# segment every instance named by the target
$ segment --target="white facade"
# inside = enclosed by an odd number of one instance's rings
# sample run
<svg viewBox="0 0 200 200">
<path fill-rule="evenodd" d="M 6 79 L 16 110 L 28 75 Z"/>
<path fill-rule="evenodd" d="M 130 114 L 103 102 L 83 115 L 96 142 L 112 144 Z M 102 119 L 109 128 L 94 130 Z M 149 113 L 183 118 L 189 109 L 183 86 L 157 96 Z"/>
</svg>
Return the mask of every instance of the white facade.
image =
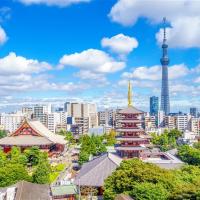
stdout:
<svg viewBox="0 0 200 200">
<path fill-rule="evenodd" d="M 150 116 L 150 113 L 146 113 L 144 117 L 145 125 L 145 131 L 148 131 L 146 132 L 151 131 L 155 131 L 156 129 L 156 116 Z"/>
<path fill-rule="evenodd" d="M 9 131 L 11 133 L 15 131 L 19 126 L 24 119 L 25 117 L 23 113 L 21 112 L 16 112 L 18 113 L 11 114 L 1 113 L 0 116 L 0 121 L 1 125 L 5 131 L 6 130 Z"/>
<path fill-rule="evenodd" d="M 48 114 L 47 115 L 47 127 L 51 132 L 56 133 L 57 129 L 66 128 L 66 123 L 67 113 L 65 112 L 56 112 Z"/>
<path fill-rule="evenodd" d="M 188 130 L 190 129 L 191 115 L 187 114 L 188 115 L 181 114 L 183 115 L 176 115 L 176 127 L 179 131 L 183 131 Z"/>
<path fill-rule="evenodd" d="M 196 118 L 192 117 L 191 120 L 191 126 L 190 131 L 196 133 L 194 134 L 198 134 L 199 136 L 200 132 L 200 118 Z"/>
<path fill-rule="evenodd" d="M 160 110 L 158 113 L 158 127 L 164 127 L 164 120 L 165 116 L 163 111 Z"/>
</svg>

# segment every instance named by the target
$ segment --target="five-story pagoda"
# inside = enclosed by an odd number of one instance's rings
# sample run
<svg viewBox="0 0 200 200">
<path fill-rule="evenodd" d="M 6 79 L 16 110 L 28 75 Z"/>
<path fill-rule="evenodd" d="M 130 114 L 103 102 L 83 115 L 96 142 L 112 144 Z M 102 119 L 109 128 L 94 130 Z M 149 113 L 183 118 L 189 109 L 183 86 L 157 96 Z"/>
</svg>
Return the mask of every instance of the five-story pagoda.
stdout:
<svg viewBox="0 0 200 200">
<path fill-rule="evenodd" d="M 144 112 L 139 110 L 133 106 L 132 105 L 132 93 L 131 84 L 129 80 L 128 89 L 128 107 L 119 111 L 117 114 L 116 118 L 116 122 L 117 140 L 121 143 L 116 146 L 116 150 L 119 155 L 124 158 L 131 158 L 136 157 L 140 158 L 145 154 L 143 154 L 146 149 L 146 146 L 150 144 L 150 140 L 149 136 L 145 135 L 143 127 L 142 128 L 143 116 Z"/>
</svg>

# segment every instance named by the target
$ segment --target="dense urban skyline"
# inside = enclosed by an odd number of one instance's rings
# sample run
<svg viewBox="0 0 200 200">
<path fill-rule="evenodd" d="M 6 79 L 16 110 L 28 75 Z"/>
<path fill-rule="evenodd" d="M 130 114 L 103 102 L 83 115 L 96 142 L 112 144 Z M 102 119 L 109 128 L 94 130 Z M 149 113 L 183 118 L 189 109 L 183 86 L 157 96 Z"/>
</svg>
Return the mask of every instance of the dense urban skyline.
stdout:
<svg viewBox="0 0 200 200">
<path fill-rule="evenodd" d="M 95 0 L 81 0 L 77 1 L 69 0 L 57 1 L 41 0 L 1 0 L 0 5 L 0 46 L 0 89 L 1 101 L 0 105 L 5 111 L 12 105 L 16 106 L 26 103 L 51 102 L 62 103 L 67 100 L 76 101 L 84 100 L 97 103 L 99 107 L 119 106 L 126 106 L 127 81 L 131 78 L 133 86 L 134 104 L 148 112 L 149 106 L 149 96 L 156 96 L 160 98 L 161 78 L 161 66 L 159 60 L 162 53 L 161 45 L 163 37 L 162 20 L 163 15 L 168 19 L 167 29 L 170 59 L 169 78 L 171 105 L 171 111 L 188 111 L 191 106 L 199 107 L 199 69 L 200 25 L 199 2 L 195 1 L 183 0 L 178 1 L 172 5 L 169 1 L 143 1 L 135 0 L 128 4 L 126 0 L 113 0 L 109 1 Z"/>
</svg>

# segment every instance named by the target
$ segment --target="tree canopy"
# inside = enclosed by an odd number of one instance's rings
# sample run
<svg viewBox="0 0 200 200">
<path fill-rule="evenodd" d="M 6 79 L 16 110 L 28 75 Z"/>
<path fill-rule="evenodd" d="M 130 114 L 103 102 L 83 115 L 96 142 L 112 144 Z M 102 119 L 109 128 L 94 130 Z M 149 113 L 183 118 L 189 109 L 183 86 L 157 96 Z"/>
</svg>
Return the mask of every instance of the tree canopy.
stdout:
<svg viewBox="0 0 200 200">
<path fill-rule="evenodd" d="M 192 165 L 196 165 L 200 166 L 200 147 L 199 149 L 200 143 L 197 143 L 192 147 L 188 145 L 183 145 L 178 148 L 178 155 L 181 160 L 187 163 Z"/>
<path fill-rule="evenodd" d="M 50 169 L 50 165 L 49 165 L 47 153 L 41 152 L 38 147 L 33 147 L 29 149 L 26 150 L 22 153 L 18 147 L 13 147 L 9 153 L 4 153 L 1 149 L 0 152 L 0 187 L 3 187 L 11 185 L 21 180 L 24 180 L 36 183 L 49 183 Z"/>
<path fill-rule="evenodd" d="M 159 135 L 156 135 L 154 132 L 152 135 L 152 140 L 151 140 L 153 144 L 159 146 L 162 151 L 166 151 L 177 147 L 177 145 L 176 140 L 181 136 L 181 132 L 179 130 L 175 129 L 169 131 L 167 130 L 165 130 L 163 134 Z"/>
<path fill-rule="evenodd" d="M 0 139 L 7 136 L 7 134 L 5 130 L 0 130 Z"/>
<path fill-rule="evenodd" d="M 162 169 L 155 165 L 149 163 L 145 163 L 140 160 L 136 159 L 132 159 L 123 161 L 120 166 L 113 174 L 106 179 L 104 186 L 104 200 L 113 200 L 117 194 L 121 194 L 122 193 L 130 195 L 133 199 L 138 200 L 159 200 L 198 199 L 200 192 L 200 168 L 195 166 L 191 166 L 187 165 L 182 168 L 178 170 L 168 170 Z"/>
<path fill-rule="evenodd" d="M 90 136 L 86 135 L 83 135 L 80 139 L 81 149 L 79 157 L 79 164 L 81 165 L 89 160 L 90 155 L 95 156 L 97 156 L 107 151 L 106 146 L 103 142 L 104 138 L 105 137 L 100 136 L 96 136 L 94 135 Z"/>
</svg>

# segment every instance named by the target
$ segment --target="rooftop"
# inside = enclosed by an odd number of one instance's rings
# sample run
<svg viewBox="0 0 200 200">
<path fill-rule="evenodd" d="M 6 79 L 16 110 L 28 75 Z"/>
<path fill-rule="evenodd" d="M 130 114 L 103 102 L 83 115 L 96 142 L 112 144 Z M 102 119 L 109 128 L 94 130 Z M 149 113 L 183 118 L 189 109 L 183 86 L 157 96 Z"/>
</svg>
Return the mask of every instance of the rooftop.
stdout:
<svg viewBox="0 0 200 200">
<path fill-rule="evenodd" d="M 111 153 L 107 153 L 94 159 L 84 164 L 83 165 L 79 173 L 75 179 L 75 183 L 76 185 L 89 186 L 94 186 L 99 187 L 103 186 L 104 182 L 104 181 L 108 176 L 112 174 L 112 173 L 120 164 L 122 160 L 120 157 Z"/>
<path fill-rule="evenodd" d="M 130 106 L 128 107 L 123 109 L 118 112 L 118 113 L 123 114 L 143 114 L 144 112 L 140 110 L 139 110 L 136 108 L 132 106 Z"/>
<path fill-rule="evenodd" d="M 70 195 L 77 194 L 77 188 L 76 186 L 71 184 L 72 185 L 65 185 L 55 186 L 51 187 L 52 194 L 53 196 L 57 196 Z"/>
</svg>

